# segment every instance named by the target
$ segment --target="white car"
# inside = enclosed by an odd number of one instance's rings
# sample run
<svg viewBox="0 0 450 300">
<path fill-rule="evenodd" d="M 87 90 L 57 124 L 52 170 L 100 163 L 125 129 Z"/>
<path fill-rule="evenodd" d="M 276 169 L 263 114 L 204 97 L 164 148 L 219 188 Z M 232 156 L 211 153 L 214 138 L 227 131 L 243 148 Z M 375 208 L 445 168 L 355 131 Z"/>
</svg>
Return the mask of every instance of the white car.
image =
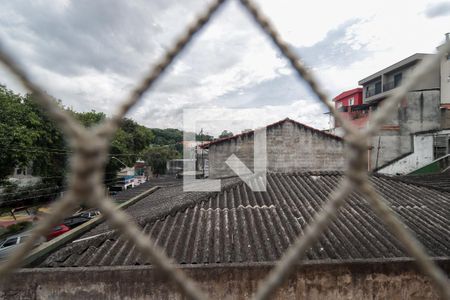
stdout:
<svg viewBox="0 0 450 300">
<path fill-rule="evenodd" d="M 11 253 L 15 249 L 28 238 L 31 234 L 29 231 L 28 233 L 24 233 L 15 235 L 8 237 L 0 242 L 0 260 L 2 260 L 8 257 Z M 46 239 L 42 238 L 35 244 L 35 247 L 43 243 Z"/>
<path fill-rule="evenodd" d="M 100 215 L 101 214 L 100 211 L 96 210 L 90 210 L 92 211 L 87 211 L 78 213 L 76 216 L 78 216 L 90 219 L 94 218 Z"/>
</svg>

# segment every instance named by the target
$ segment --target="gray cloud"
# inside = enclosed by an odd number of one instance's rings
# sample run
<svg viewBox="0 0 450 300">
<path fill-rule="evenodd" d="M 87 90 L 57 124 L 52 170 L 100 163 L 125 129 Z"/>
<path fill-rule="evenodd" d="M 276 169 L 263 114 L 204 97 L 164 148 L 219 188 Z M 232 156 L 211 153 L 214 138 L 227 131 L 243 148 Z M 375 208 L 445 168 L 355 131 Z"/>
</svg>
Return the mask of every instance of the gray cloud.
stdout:
<svg viewBox="0 0 450 300">
<path fill-rule="evenodd" d="M 162 53 L 194 15 L 203 8 L 204 0 L 182 1 L 150 1 L 90 0 L 70 1 L 64 6 L 52 2 L 38 1 L 31 2 L 19 0 L 4 3 L 0 15 L 0 38 L 36 79 L 45 84 L 49 92 L 76 110 L 89 110 L 94 109 L 111 113 L 119 100 L 135 85 L 137 80 Z M 181 127 L 182 109 L 187 108 L 212 107 L 262 108 L 276 106 L 290 105 L 302 99 L 313 98 L 305 85 L 293 75 L 280 72 L 287 63 L 276 54 L 270 43 L 252 23 L 248 16 L 230 2 L 227 6 L 227 14 L 221 13 L 197 38 L 139 105 L 132 110 L 131 116 L 144 124 L 154 127 Z M 358 20 L 351 20 L 330 31 L 323 40 L 309 47 L 301 47 L 296 49 L 313 68 L 325 68 L 329 66 L 343 67 L 370 54 L 363 44 L 357 51 L 354 47 L 358 42 L 350 32 L 351 27 L 357 25 Z M 272 60 L 263 58 L 251 64 L 246 64 L 246 60 L 251 59 L 260 52 L 273 54 Z M 303 117 L 313 123 L 318 118 Z M 265 66 L 273 67 L 275 71 L 267 71 Z M 320 107 L 313 102 L 315 110 Z"/>
<path fill-rule="evenodd" d="M 312 95 L 309 88 L 304 81 L 300 79 L 294 74 L 280 74 L 276 77 L 262 82 L 232 91 L 215 99 L 214 104 L 219 105 L 225 105 L 231 107 L 247 108 L 252 107 L 258 108 L 268 105 L 285 105 L 290 104 L 297 100 L 311 98 L 315 99 L 315 95 Z M 349 32 L 351 27 L 360 23 L 361 20 L 352 19 L 343 23 L 335 29 L 328 32 L 324 39 L 310 46 L 300 47 L 296 48 L 296 50 L 309 67 L 318 70 L 315 72 L 320 74 L 320 70 L 331 66 L 345 68 L 358 61 L 367 58 L 371 53 L 364 44 L 359 44 L 355 36 Z M 337 94 L 341 90 L 332 90 L 330 94 Z M 358 48 L 353 46 L 358 43 Z"/>
<path fill-rule="evenodd" d="M 31 48 L 31 58 L 34 63 L 45 69 L 67 76 L 78 75 L 90 68 L 100 72 L 117 72 L 123 74 L 128 74 L 137 68 L 143 60 L 143 56 L 155 53 L 160 47 L 155 38 L 161 32 L 161 28 L 156 24 L 150 12 L 154 7 L 137 2 L 109 1 L 85 1 L 72 1 L 63 9 L 59 10 L 41 2 L 16 1 L 8 3 L 10 11 L 20 16 L 20 21 L 12 24 L 6 19 L 0 19 L 0 25 L 9 37 L 15 39 L 16 43 L 28 44 Z"/>
<path fill-rule="evenodd" d="M 437 17 L 446 16 L 450 15 L 450 2 L 446 1 L 442 2 L 441 2 L 428 5 L 428 6 L 425 11 L 425 15 L 429 18 L 433 18 Z"/>
<path fill-rule="evenodd" d="M 359 42 L 354 34 L 351 33 L 351 27 L 356 25 L 363 21 L 357 19 L 351 19 L 341 24 L 335 29 L 328 31 L 324 39 L 308 47 L 298 47 L 296 50 L 307 64 L 315 68 L 334 66 L 341 67 L 347 67 L 357 61 L 367 58 L 372 53 L 367 49 L 367 45 Z"/>
<path fill-rule="evenodd" d="M 243 108 L 257 108 L 269 105 L 284 105 L 289 104 L 296 100 L 311 97 L 305 83 L 294 75 L 290 74 L 291 75 L 280 75 L 273 79 L 264 81 L 254 85 L 238 89 L 223 95 L 214 100 L 214 104 L 219 105 L 224 104 L 228 107 Z"/>
</svg>

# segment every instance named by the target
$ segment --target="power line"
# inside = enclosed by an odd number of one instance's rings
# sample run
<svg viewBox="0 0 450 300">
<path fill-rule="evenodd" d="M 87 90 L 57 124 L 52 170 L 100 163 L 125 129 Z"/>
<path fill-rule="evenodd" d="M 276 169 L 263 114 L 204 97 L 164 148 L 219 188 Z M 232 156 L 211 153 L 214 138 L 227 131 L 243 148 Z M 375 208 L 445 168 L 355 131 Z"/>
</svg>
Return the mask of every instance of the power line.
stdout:
<svg viewBox="0 0 450 300">
<path fill-rule="evenodd" d="M 57 189 L 63 187 L 68 187 L 66 186 L 59 186 L 57 187 L 51 187 L 39 189 L 31 190 L 26 190 L 18 192 L 10 193 L 1 193 L 0 196 L 1 197 L 8 195 L 21 194 L 29 193 L 39 191 L 51 189 Z"/>
<path fill-rule="evenodd" d="M 38 153 L 48 153 L 64 155 L 71 155 L 75 153 L 76 152 L 65 150 L 56 150 L 51 148 L 39 147 L 31 147 L 33 146 L 23 148 L 11 147 L 0 146 L 0 149 L 7 149 L 19 152 Z M 115 154 L 109 153 L 108 156 L 142 156 L 142 154 L 138 153 L 121 153 Z M 30 150 L 30 148 L 34 148 L 39 150 Z"/>
<path fill-rule="evenodd" d="M 7 196 L 5 195 L 23 194 L 28 193 L 45 190 L 51 189 L 55 189 L 68 187 L 68 185 L 64 185 L 66 186 L 51 187 L 39 189 L 26 190 L 14 192 L 12 193 L 0 193 L 0 197 Z M 121 180 L 121 178 L 113 178 L 115 179 L 111 179 L 103 181 L 104 184 L 113 182 Z"/>
<path fill-rule="evenodd" d="M 41 195 L 36 195 L 28 197 L 15 199 L 8 199 L 4 201 L 1 201 L 0 204 L 10 203 L 14 202 L 18 202 L 24 200 L 36 198 L 45 197 L 53 195 L 57 195 L 63 192 L 67 191 L 69 190 L 63 190 L 53 193 Z"/>
<path fill-rule="evenodd" d="M 64 189 L 66 190 L 60 190 L 57 192 L 48 194 L 40 195 L 36 195 L 28 197 L 15 199 L 7 199 L 3 201 L 0 198 L 0 205 L 11 203 L 15 203 L 23 200 L 27 200 L 29 199 L 45 197 L 55 195 L 59 195 L 60 193 L 68 191 L 68 189 Z M 103 184 L 110 183 L 121 180 L 120 178 L 118 178 L 108 181 L 104 181 Z M 64 186 L 65 188 L 69 186 Z M 2 196 L 1 194 L 0 196 Z"/>
<path fill-rule="evenodd" d="M 69 176 L 67 175 L 64 175 L 60 176 L 53 176 L 47 177 L 37 176 L 35 177 L 39 177 L 41 179 L 46 179 L 61 178 L 66 178 Z M 117 172 L 104 172 L 106 173 L 101 173 L 105 175 L 117 174 Z"/>
<path fill-rule="evenodd" d="M 36 189 L 19 191 L 11 193 L 0 193 L 0 197 L 10 195 L 25 194 L 39 191 L 55 189 L 64 188 L 68 187 L 68 185 L 62 185 L 64 186 L 50 187 L 40 189 Z M 121 180 L 121 178 L 113 178 L 115 179 L 111 179 L 103 181 L 103 184 L 106 184 Z M 107 174 L 117 174 L 115 173 L 104 173 Z"/>
</svg>

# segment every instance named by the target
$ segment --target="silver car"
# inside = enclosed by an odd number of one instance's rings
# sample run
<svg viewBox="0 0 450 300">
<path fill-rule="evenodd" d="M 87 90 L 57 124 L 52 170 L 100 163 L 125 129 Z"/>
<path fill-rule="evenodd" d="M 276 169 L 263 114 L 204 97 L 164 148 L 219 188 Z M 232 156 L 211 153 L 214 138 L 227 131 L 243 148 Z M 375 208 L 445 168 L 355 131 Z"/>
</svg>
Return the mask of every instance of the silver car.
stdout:
<svg viewBox="0 0 450 300">
<path fill-rule="evenodd" d="M 0 242 L 0 260 L 6 259 L 11 253 L 12 252 L 32 234 L 28 232 L 27 233 L 23 233 L 7 237 L 7 238 L 1 241 Z M 35 247 L 43 243 L 45 239 L 41 237 L 35 245 Z"/>
<path fill-rule="evenodd" d="M 93 210 L 89 211 L 81 212 L 75 215 L 78 216 L 90 219 L 94 218 L 100 215 L 101 215 L 100 211 L 96 210 Z"/>
</svg>

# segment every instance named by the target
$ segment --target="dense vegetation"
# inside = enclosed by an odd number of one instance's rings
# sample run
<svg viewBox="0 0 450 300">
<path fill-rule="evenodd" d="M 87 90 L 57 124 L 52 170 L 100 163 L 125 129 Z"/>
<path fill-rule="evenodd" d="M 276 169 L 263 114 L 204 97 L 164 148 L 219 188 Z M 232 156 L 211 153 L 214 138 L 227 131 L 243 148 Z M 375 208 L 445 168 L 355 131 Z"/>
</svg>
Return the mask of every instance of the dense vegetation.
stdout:
<svg viewBox="0 0 450 300">
<path fill-rule="evenodd" d="M 67 171 L 68 160 L 71 150 L 66 143 L 61 132 L 34 101 L 32 94 L 22 95 L 15 93 L 0 85 L 0 183 L 3 189 L 3 196 L 0 195 L 0 202 L 10 201 L 16 199 L 26 199 L 52 196 L 57 194 L 65 189 L 65 176 Z M 116 173 L 126 165 L 130 167 L 139 159 L 143 159 L 157 173 L 161 174 L 165 172 L 166 160 L 182 157 L 183 145 L 183 131 L 176 129 L 151 129 L 141 125 L 130 119 L 125 118 L 111 144 L 110 153 L 110 159 L 105 171 L 105 184 L 114 184 Z M 17 168 L 31 168 L 33 175 L 42 177 L 42 181 L 37 185 L 27 188 L 19 188 L 6 180 Z M 95 111 L 87 112 L 77 112 L 62 106 L 61 102 L 55 99 L 55 104 L 71 113 L 85 126 L 94 126 L 106 118 L 104 113 Z M 198 140 L 211 140 L 213 136 L 203 135 L 197 135 Z"/>
<path fill-rule="evenodd" d="M 230 137 L 234 135 L 231 131 L 225 130 L 223 130 L 221 134 L 220 133 L 219 138 L 225 138 Z"/>
<path fill-rule="evenodd" d="M 16 94 L 0 85 L 0 105 L 1 109 L 0 118 L 0 180 L 4 180 L 9 175 L 13 172 L 15 167 L 32 167 L 34 173 L 48 177 L 49 181 L 56 183 L 61 184 L 64 173 L 66 162 L 66 148 L 64 139 L 59 129 L 55 126 L 35 103 L 32 99 L 33 95 L 28 94 L 24 96 Z M 56 104 L 60 105 L 56 100 Z"/>
</svg>

